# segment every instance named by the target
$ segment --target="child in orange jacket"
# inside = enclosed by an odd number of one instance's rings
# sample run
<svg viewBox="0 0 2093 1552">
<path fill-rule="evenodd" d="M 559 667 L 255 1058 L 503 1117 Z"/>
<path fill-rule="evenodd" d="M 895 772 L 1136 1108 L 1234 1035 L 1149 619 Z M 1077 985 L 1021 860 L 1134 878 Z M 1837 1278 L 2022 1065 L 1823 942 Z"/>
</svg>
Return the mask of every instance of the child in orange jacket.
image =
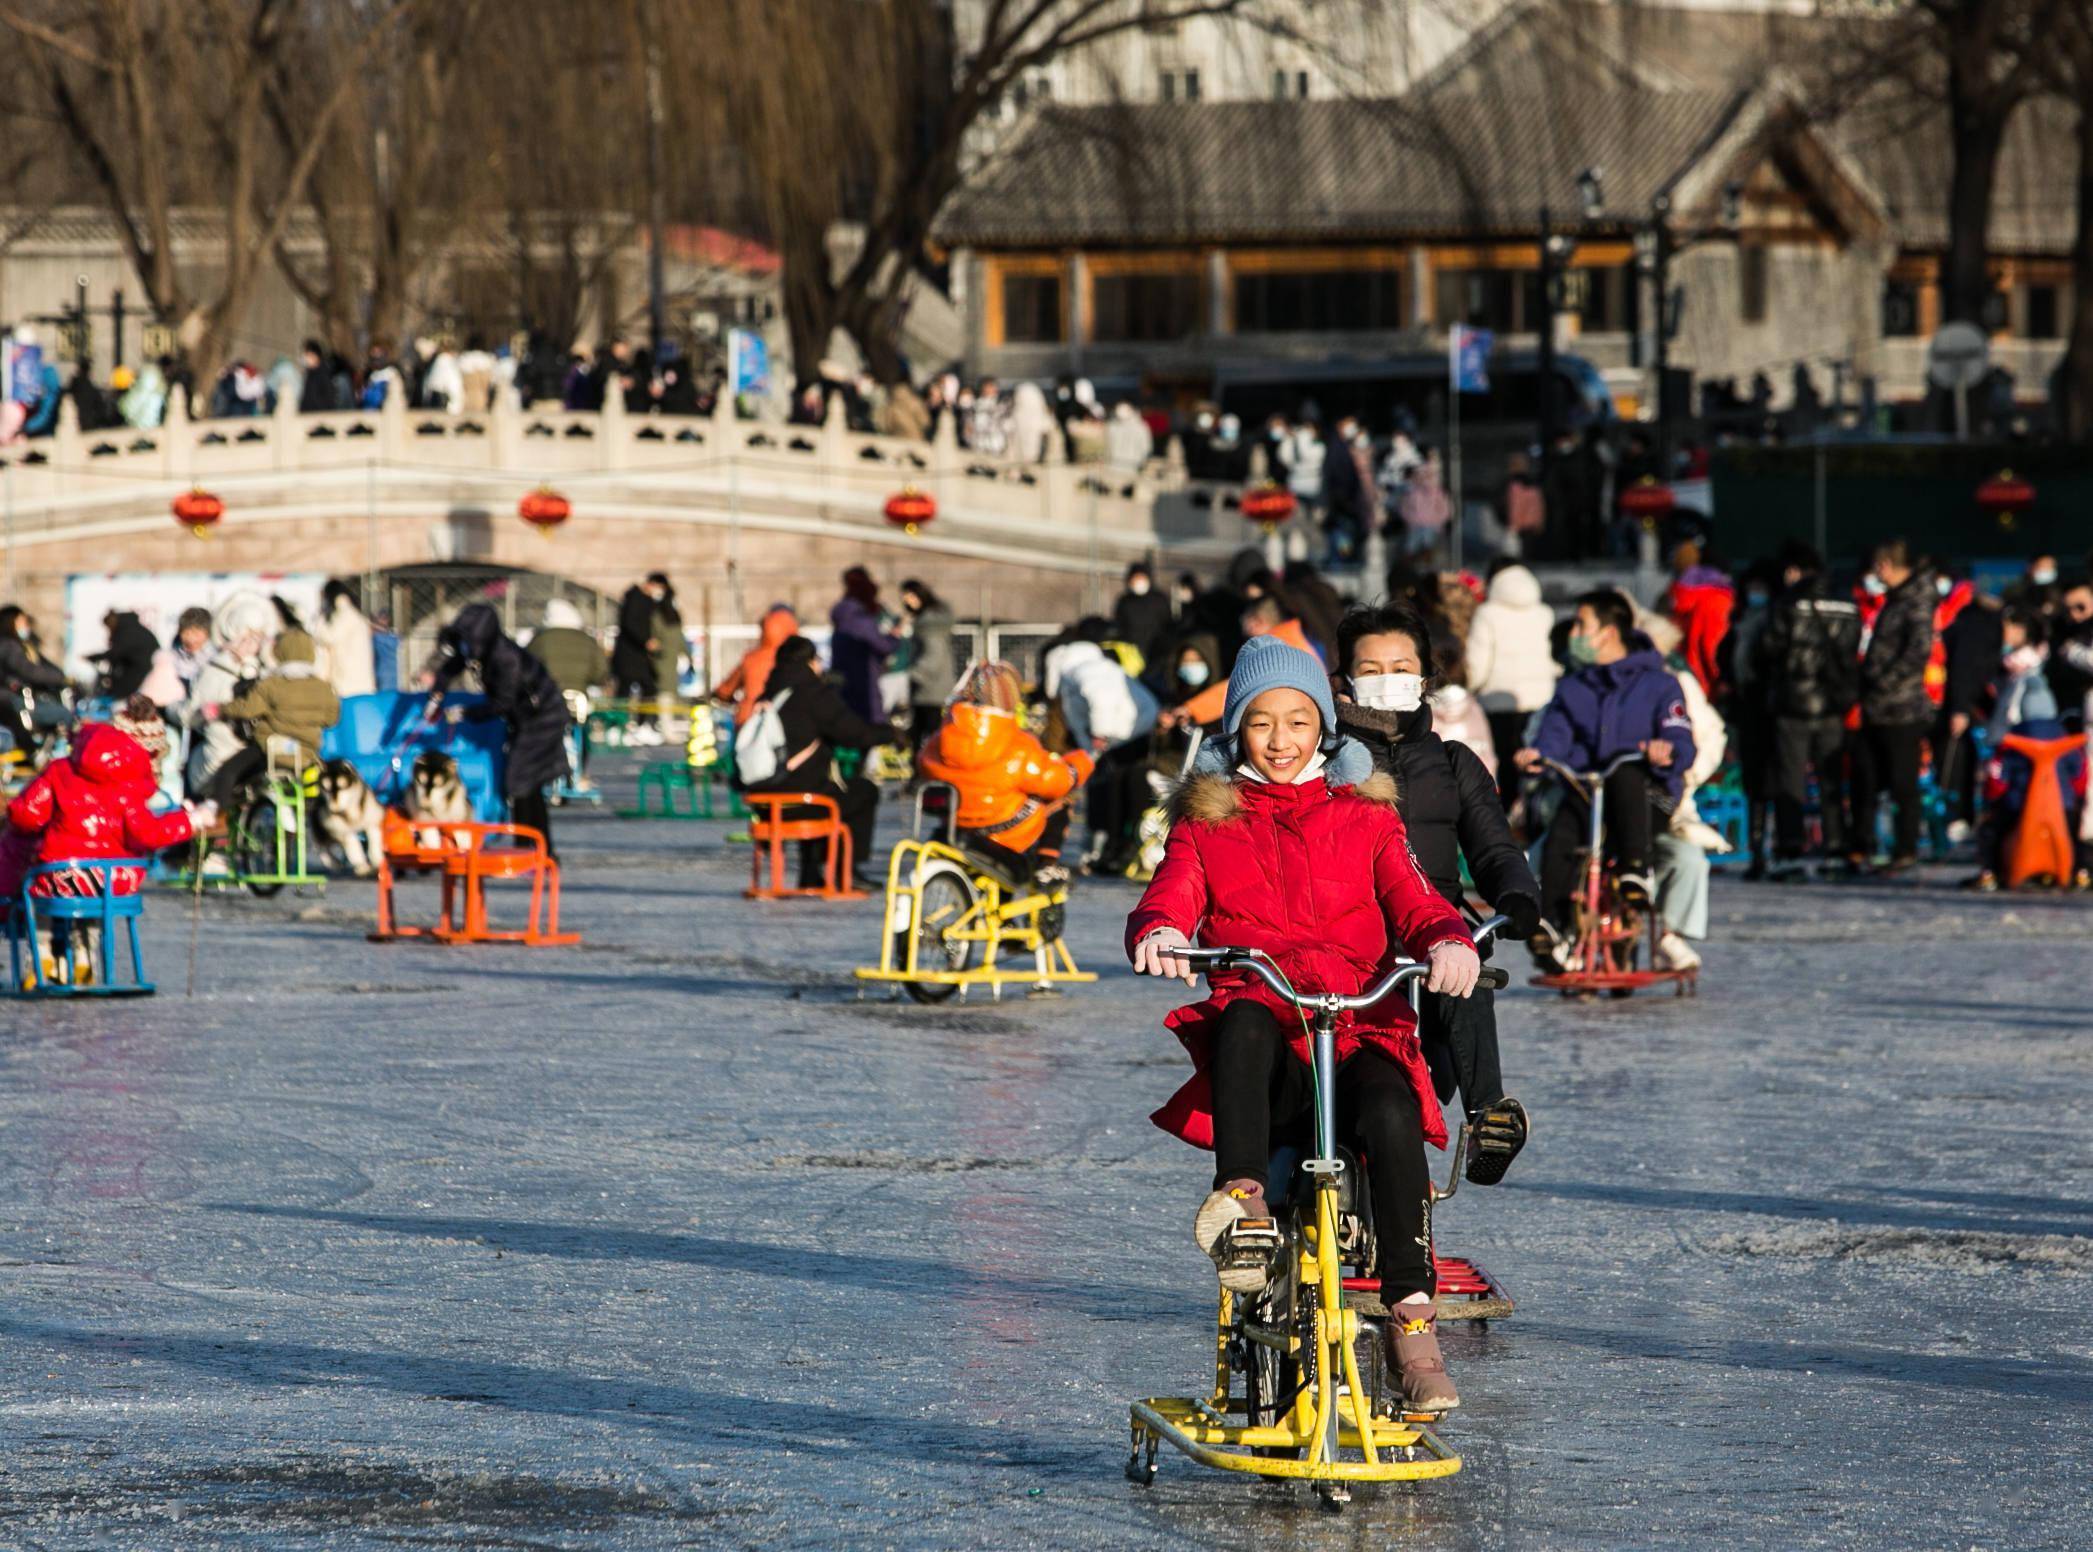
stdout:
<svg viewBox="0 0 2093 1552">
<path fill-rule="evenodd" d="M 945 720 L 920 753 L 917 765 L 926 779 L 950 784 L 959 795 L 955 826 L 971 847 L 1046 888 L 1066 881 L 1068 874 L 1059 859 L 1069 820 L 1069 801 L 1095 768 L 1087 751 L 1055 756 L 1018 723 L 1019 688 L 1016 673 L 1006 664 L 978 664 L 963 680 L 946 709 Z"/>
</svg>

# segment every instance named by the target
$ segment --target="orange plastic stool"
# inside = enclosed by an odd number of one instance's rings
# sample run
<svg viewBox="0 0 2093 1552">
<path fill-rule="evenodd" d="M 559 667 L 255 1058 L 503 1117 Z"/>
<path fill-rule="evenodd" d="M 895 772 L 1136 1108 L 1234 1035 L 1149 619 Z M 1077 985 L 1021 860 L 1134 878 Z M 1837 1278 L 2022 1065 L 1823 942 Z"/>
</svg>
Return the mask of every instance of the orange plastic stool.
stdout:
<svg viewBox="0 0 2093 1552">
<path fill-rule="evenodd" d="M 851 835 L 842 821 L 838 801 L 827 795 L 810 793 L 747 792 L 742 795 L 751 815 L 749 829 L 753 843 L 750 887 L 744 892 L 747 898 L 775 899 L 805 896 L 826 899 L 863 899 L 864 892 L 851 887 L 853 860 Z M 785 885 L 785 843 L 827 841 L 828 851 L 823 883 L 811 888 Z M 793 807 L 818 809 L 820 817 L 787 819 L 784 812 Z M 768 883 L 763 876 L 766 855 L 769 863 Z"/>
<path fill-rule="evenodd" d="M 559 932 L 559 867 L 548 851 L 544 835 L 535 829 L 511 823 L 473 824 L 467 848 L 450 852 L 444 857 L 442 922 L 432 934 L 444 942 L 512 943 L 530 946 L 562 946 L 580 943 L 580 934 Z M 522 929 L 496 929 L 489 924 L 485 886 L 488 882 L 526 880 L 531 886 L 529 914 Z M 463 927 L 458 926 L 457 906 L 462 893 Z"/>
<path fill-rule="evenodd" d="M 444 918 L 432 927 L 400 925 L 395 902 L 395 884 L 400 877 L 441 876 L 450 858 L 470 847 L 475 824 L 467 822 L 410 822 L 402 815 L 388 808 L 383 820 L 382 847 L 377 869 L 377 923 L 369 941 L 386 942 L 407 938 L 448 936 L 455 926 L 450 919 L 451 901 L 448 888 L 443 902 Z M 434 844 L 422 844 L 429 831 Z"/>
<path fill-rule="evenodd" d="M 2031 771 L 2026 799 L 2015 831 L 2004 839 L 2001 858 L 2005 886 L 2011 889 L 2042 878 L 2067 886 L 2075 873 L 2075 850 L 2058 769 L 2061 760 L 2086 748 L 2084 738 L 2035 739 L 2010 733 L 2001 740 L 2000 750 L 2015 752 L 2030 761 Z"/>
</svg>

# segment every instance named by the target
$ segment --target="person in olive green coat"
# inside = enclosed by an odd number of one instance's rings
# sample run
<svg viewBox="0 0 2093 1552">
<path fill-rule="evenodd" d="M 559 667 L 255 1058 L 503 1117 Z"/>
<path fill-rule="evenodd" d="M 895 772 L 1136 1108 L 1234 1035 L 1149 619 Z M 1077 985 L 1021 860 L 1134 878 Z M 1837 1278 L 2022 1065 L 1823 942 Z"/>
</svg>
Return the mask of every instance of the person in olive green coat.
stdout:
<svg viewBox="0 0 2093 1552">
<path fill-rule="evenodd" d="M 582 626 L 582 617 L 575 605 L 564 599 L 555 598 L 546 603 L 543 625 L 530 639 L 527 650 L 541 661 L 563 694 L 589 694 L 607 681 L 610 671 L 607 656 L 598 642 Z"/>
<path fill-rule="evenodd" d="M 267 768 L 270 738 L 288 738 L 295 746 L 290 769 L 294 772 L 319 759 L 324 732 L 340 718 L 340 698 L 315 666 L 316 646 L 309 635 L 296 627 L 284 630 L 275 641 L 276 668 L 230 700 L 204 710 L 207 718 L 248 723 L 250 743 L 224 763 L 212 781 L 211 797 L 221 809 L 227 807 L 241 785 Z"/>
</svg>

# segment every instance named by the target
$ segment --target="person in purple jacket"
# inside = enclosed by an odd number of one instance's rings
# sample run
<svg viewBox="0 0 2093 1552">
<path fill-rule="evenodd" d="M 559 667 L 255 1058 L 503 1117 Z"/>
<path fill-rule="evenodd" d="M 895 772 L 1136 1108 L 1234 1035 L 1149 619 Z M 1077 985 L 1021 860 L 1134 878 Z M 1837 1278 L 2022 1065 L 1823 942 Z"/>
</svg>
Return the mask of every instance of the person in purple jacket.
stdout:
<svg viewBox="0 0 2093 1552">
<path fill-rule="evenodd" d="M 883 628 L 877 585 L 863 566 L 852 566 L 843 575 L 844 594 L 831 610 L 832 636 L 830 650 L 831 668 L 840 679 L 843 701 L 856 716 L 868 722 L 883 723 L 888 719 L 878 684 L 883 665 L 900 644 L 900 638 Z"/>
<path fill-rule="evenodd" d="M 1624 899 L 1645 905 L 1655 896 L 1650 864 L 1658 814 L 1669 814 L 1679 800 L 1683 776 L 1697 752 L 1680 682 L 1646 635 L 1635 629 L 1627 599 L 1608 588 L 1578 598 L 1575 626 L 1568 643 L 1573 669 L 1558 684 L 1554 698 L 1541 713 L 1530 745 L 1514 756 L 1520 769 L 1533 772 L 1548 758 L 1580 771 L 1596 771 L 1622 754 L 1640 750 L 1646 760 L 1617 769 L 1605 787 L 1605 843 Z M 1544 924 L 1531 946 L 1547 968 L 1564 952 L 1560 929 L 1568 922 L 1578 874 L 1577 853 L 1589 832 L 1590 809 L 1580 792 L 1569 788 L 1543 845 L 1541 879 Z"/>
</svg>

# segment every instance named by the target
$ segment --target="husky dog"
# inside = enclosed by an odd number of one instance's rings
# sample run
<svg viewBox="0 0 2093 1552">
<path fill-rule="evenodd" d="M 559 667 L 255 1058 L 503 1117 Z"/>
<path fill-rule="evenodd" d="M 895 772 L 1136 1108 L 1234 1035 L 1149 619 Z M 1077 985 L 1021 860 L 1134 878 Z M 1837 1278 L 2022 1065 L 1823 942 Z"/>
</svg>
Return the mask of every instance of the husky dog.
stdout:
<svg viewBox="0 0 2093 1552">
<path fill-rule="evenodd" d="M 437 751 L 424 751 L 414 761 L 406 796 L 407 817 L 411 820 L 470 822 L 474 815 L 455 760 Z M 443 832 L 435 828 L 416 831 L 416 843 L 426 850 L 442 845 Z"/>
<path fill-rule="evenodd" d="M 382 849 L 383 806 L 349 761 L 338 759 L 324 762 L 317 780 L 319 827 L 323 836 L 341 850 L 355 877 L 367 877 L 374 871 Z"/>
</svg>

